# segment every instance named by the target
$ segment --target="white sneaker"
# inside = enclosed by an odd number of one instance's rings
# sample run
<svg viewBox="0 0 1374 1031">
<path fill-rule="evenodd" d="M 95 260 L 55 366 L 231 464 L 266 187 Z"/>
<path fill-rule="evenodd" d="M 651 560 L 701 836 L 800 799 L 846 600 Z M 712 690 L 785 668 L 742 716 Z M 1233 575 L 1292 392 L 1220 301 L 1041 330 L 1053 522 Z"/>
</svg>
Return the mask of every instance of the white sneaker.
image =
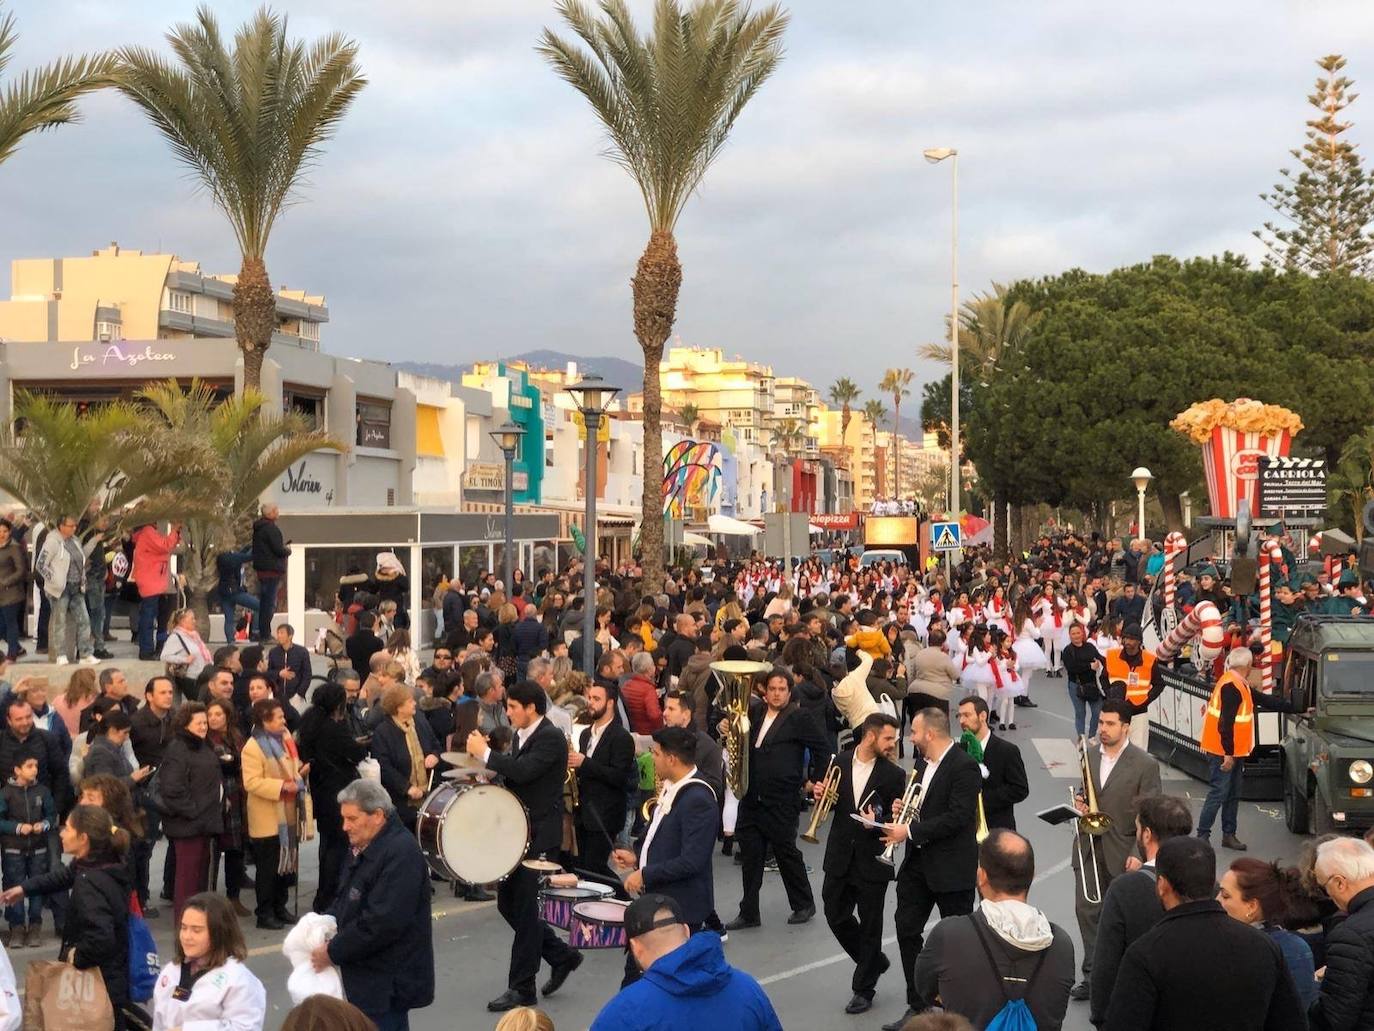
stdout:
<svg viewBox="0 0 1374 1031">
<path fill-rule="evenodd" d="M 79 660 L 80 664 L 87 665 L 98 665 L 102 661 L 92 654 L 84 657 Z"/>
<path fill-rule="evenodd" d="M 69 664 L 70 660 L 66 655 L 61 655 L 56 658 L 55 665 L 60 666 Z"/>
</svg>

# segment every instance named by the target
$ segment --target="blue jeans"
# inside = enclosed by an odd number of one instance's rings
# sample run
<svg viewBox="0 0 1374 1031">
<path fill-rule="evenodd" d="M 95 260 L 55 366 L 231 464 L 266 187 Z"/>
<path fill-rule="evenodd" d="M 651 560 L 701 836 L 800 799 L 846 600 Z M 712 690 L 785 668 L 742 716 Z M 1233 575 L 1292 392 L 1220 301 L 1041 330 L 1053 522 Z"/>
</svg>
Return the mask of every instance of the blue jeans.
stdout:
<svg viewBox="0 0 1374 1031">
<path fill-rule="evenodd" d="M 226 642 L 234 643 L 237 617 L 236 610 L 239 606 L 248 609 L 255 615 L 260 612 L 260 603 L 258 598 L 244 591 L 228 593 L 222 593 L 218 596 L 225 623 L 225 630 Z M 254 640 L 252 632 L 254 621 L 250 621 L 249 632 L 249 639 Z"/>
<path fill-rule="evenodd" d="M 282 578 L 278 576 L 259 576 L 257 638 L 261 642 L 270 641 L 273 630 L 272 625 L 275 614 L 278 589 Z"/>
<path fill-rule="evenodd" d="M 1067 691 L 1074 711 L 1076 731 L 1081 738 L 1085 734 L 1090 738 L 1096 736 L 1101 708 L 1104 700 L 1100 695 L 1097 699 L 1091 702 L 1087 702 L 1080 698 L 1076 686 L 1073 681 L 1069 681 Z M 1090 720 L 1086 718 L 1090 715 Z"/>
<path fill-rule="evenodd" d="M 1218 811 L 1220 809 L 1223 835 L 1236 835 L 1238 823 L 1238 809 L 1245 762 L 1244 758 L 1236 757 L 1233 767 L 1228 771 L 1222 771 L 1222 756 L 1209 756 L 1209 789 L 1197 822 L 1197 836 L 1204 838 L 1209 836 Z"/>
<path fill-rule="evenodd" d="M 12 662 L 18 655 L 23 608 L 23 602 L 10 605 L 0 606 L 0 632 L 5 639 L 8 656 Z"/>
<path fill-rule="evenodd" d="M 166 635 L 158 625 L 158 615 L 161 596 L 152 596 L 140 599 L 138 614 L 138 640 L 140 656 L 144 656 L 158 653 Z"/>
<path fill-rule="evenodd" d="M 0 856 L 0 868 L 3 872 L 3 884 L 6 889 L 20 885 L 28 878 L 48 872 L 49 866 L 46 842 L 34 852 L 23 853 L 6 849 Z M 7 924 L 11 927 L 25 926 L 25 906 L 27 902 L 27 924 L 40 924 L 44 898 L 40 895 L 34 895 L 6 907 L 5 914 Z"/>
<path fill-rule="evenodd" d="M 103 578 L 98 583 L 88 582 L 85 593 L 85 603 L 88 613 L 91 632 L 98 650 L 103 648 L 103 637 L 105 632 L 106 620 L 105 608 L 106 600 Z"/>
</svg>

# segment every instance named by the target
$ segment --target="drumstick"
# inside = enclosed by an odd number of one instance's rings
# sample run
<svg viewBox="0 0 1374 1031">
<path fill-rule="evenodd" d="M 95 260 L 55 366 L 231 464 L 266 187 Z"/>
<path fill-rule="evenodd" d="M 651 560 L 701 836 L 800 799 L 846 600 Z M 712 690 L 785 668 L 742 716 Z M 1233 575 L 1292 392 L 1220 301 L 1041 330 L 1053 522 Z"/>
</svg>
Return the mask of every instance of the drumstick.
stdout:
<svg viewBox="0 0 1374 1031">
<path fill-rule="evenodd" d="M 592 816 L 598 828 L 614 851 L 615 845 L 614 840 L 605 827 L 603 822 L 599 814 L 594 807 L 587 807 Z"/>
<path fill-rule="evenodd" d="M 427 793 L 432 792 L 433 788 L 433 782 L 435 770 L 438 767 L 430 768 L 427 789 Z"/>
</svg>

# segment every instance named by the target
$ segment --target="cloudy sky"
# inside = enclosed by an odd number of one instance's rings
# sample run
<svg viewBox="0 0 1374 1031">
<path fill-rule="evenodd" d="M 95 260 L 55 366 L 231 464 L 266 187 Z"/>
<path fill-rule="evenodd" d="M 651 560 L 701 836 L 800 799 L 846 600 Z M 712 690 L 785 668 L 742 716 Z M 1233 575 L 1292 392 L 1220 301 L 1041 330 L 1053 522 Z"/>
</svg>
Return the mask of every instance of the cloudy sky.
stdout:
<svg viewBox="0 0 1374 1031">
<path fill-rule="evenodd" d="M 915 359 L 916 346 L 939 335 L 949 302 L 950 165 L 925 165 L 921 148 L 952 145 L 960 150 L 960 276 L 964 292 L 1078 266 L 1098 271 L 1164 254 L 1260 253 L 1249 233 L 1269 215 L 1259 197 L 1302 134 L 1317 55 L 1344 52 L 1357 85 L 1374 83 L 1374 17 L 1366 1 L 1224 0 L 1144 3 L 792 0 L 787 59 L 737 123 L 732 140 L 677 228 L 685 274 L 677 330 L 685 344 L 723 347 L 823 385 L 849 374 L 871 393 L 884 366 L 913 365 L 922 381 L 936 373 Z M 267 261 L 275 284 L 325 293 L 331 310 L 327 349 L 372 358 L 459 362 L 541 348 L 636 358 L 628 282 L 647 235 L 641 203 L 630 179 L 602 156 L 600 131 L 584 101 L 552 74 L 532 48 L 543 26 L 554 24 L 552 0 L 289 0 L 293 33 L 310 36 L 335 29 L 356 37 L 370 82 L 296 206 L 277 227 Z M 0 290 L 12 257 L 84 254 L 107 243 L 172 251 L 213 271 L 235 271 L 239 260 L 226 226 L 131 104 L 109 94 L 84 102 L 85 124 L 33 139 L 0 172 Z M 12 71 L 66 53 L 128 43 L 160 46 L 164 28 L 193 14 L 192 0 L 8 0 L 23 33 Z M 1374 94 L 1353 106 L 1354 138 L 1374 152 Z M 221 20 L 237 25 L 253 6 L 240 0 L 216 0 Z M 650 0 L 630 0 L 644 16 Z"/>
</svg>

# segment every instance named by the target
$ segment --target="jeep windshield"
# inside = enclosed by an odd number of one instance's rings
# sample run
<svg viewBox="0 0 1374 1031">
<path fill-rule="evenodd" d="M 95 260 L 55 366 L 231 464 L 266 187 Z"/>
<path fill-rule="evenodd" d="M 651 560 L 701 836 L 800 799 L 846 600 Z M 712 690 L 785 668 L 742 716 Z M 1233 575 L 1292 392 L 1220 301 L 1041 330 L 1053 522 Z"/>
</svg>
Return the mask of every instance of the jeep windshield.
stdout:
<svg viewBox="0 0 1374 1031">
<path fill-rule="evenodd" d="M 1322 672 L 1322 694 L 1327 697 L 1339 695 L 1344 696 L 1361 695 L 1374 698 L 1374 651 L 1332 651 L 1323 655 Z"/>
</svg>

